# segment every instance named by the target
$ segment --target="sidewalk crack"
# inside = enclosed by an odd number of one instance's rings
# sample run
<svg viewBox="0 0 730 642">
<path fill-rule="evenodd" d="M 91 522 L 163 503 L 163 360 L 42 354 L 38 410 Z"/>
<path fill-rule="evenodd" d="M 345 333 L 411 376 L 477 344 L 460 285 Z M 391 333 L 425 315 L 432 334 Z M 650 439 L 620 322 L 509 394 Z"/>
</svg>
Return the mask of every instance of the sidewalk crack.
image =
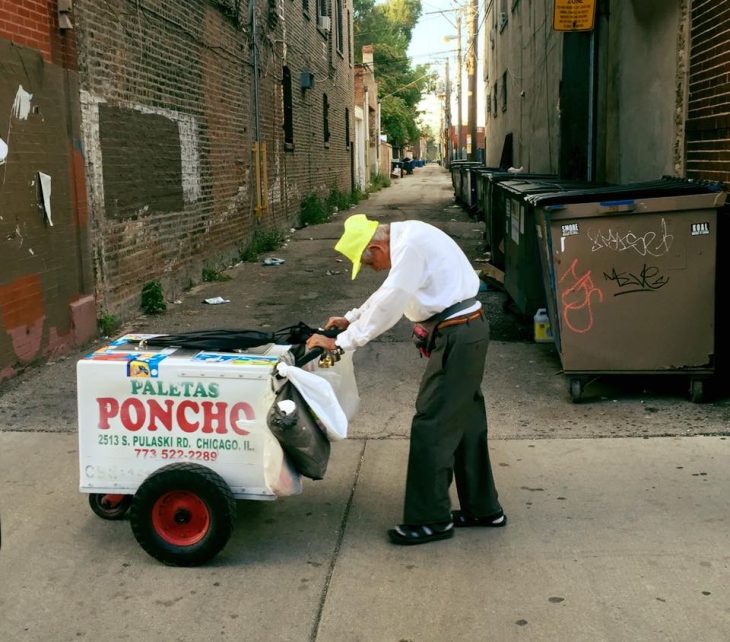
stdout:
<svg viewBox="0 0 730 642">
<path fill-rule="evenodd" d="M 365 451 L 368 440 L 364 440 L 353 482 L 340 524 L 339 532 L 331 558 L 327 574 L 320 598 L 318 609 L 314 620 L 310 637 L 310 642 L 314 642 L 317 640 L 322 616 L 330 585 L 344 537 L 348 519 L 364 458 Z"/>
</svg>

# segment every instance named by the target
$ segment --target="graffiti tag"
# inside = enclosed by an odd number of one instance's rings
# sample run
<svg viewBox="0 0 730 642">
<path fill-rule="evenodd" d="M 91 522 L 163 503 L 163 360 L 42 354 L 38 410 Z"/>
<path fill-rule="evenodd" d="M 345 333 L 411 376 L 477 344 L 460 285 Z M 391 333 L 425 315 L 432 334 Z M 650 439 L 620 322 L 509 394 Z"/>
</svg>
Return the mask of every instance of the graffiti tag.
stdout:
<svg viewBox="0 0 730 642">
<path fill-rule="evenodd" d="M 673 241 L 674 236 L 668 233 L 665 221 L 662 217 L 660 233 L 649 231 L 640 236 L 630 231 L 624 233 L 612 230 L 610 227 L 607 232 L 589 230 L 587 234 L 593 243 L 592 248 L 593 253 L 603 248 L 619 252 L 633 250 L 642 256 L 652 256 L 657 257 L 668 253 Z"/>
<path fill-rule="evenodd" d="M 618 296 L 631 293 L 644 292 L 653 292 L 665 286 L 669 281 L 669 277 L 665 277 L 659 270 L 659 268 L 644 264 L 642 270 L 637 274 L 630 272 L 617 272 L 614 267 L 610 274 L 604 273 L 604 278 L 610 281 L 614 281 L 621 290 L 613 295 Z"/>
<path fill-rule="evenodd" d="M 575 333 L 585 333 L 591 330 L 594 320 L 592 306 L 592 300 L 594 296 L 599 303 L 603 302 L 603 292 L 593 284 L 590 270 L 586 271 L 580 276 L 577 271 L 578 260 L 574 259 L 570 267 L 560 278 L 560 283 L 566 282 L 566 286 L 561 293 L 562 317 L 567 327 Z"/>
</svg>

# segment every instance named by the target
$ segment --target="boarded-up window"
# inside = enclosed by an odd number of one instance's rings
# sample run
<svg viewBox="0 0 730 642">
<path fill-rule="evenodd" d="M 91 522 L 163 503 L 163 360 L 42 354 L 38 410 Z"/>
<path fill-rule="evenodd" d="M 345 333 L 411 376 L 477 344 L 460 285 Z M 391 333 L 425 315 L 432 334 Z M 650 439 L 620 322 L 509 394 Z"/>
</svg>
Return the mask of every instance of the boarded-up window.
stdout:
<svg viewBox="0 0 730 642">
<path fill-rule="evenodd" d="M 293 120 L 292 87 L 291 74 L 289 68 L 285 66 L 283 70 L 282 84 L 283 88 L 283 102 L 284 124 L 284 131 L 285 145 L 289 146 L 293 146 L 294 141 Z"/>
<path fill-rule="evenodd" d="M 350 148 L 350 118 L 349 109 L 345 107 L 345 140 L 346 148 Z"/>
<path fill-rule="evenodd" d="M 323 138 L 325 143 L 329 143 L 330 138 L 329 121 L 329 104 L 327 95 L 323 93 Z"/>
<path fill-rule="evenodd" d="M 336 0 L 336 46 L 339 53 L 343 52 L 344 39 L 343 18 L 343 5 L 342 0 Z"/>
<path fill-rule="evenodd" d="M 99 126 L 101 149 L 104 167 L 103 177 L 105 206 L 107 216 L 125 217 L 148 212 L 162 212 L 181 211 L 183 207 L 182 170 L 180 136 L 178 123 L 162 115 L 144 113 L 134 110 L 99 104 Z"/>
</svg>

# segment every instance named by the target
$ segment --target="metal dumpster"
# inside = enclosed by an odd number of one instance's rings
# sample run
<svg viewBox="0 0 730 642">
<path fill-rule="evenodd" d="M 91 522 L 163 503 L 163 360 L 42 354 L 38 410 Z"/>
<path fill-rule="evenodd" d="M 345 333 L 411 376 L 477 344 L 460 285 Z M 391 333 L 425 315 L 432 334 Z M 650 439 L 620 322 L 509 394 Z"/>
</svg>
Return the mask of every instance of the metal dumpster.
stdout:
<svg viewBox="0 0 730 642">
<path fill-rule="evenodd" d="M 505 266 L 504 242 L 505 236 L 505 207 L 504 192 L 500 192 L 495 188 L 500 182 L 510 180 L 551 179 L 557 180 L 557 176 L 544 174 L 516 174 L 501 170 L 494 170 L 486 168 L 482 175 L 482 180 L 486 181 L 483 187 L 482 196 L 483 198 L 481 208 L 484 214 L 485 228 L 485 248 L 491 252 L 491 262 L 502 271 Z"/>
<path fill-rule="evenodd" d="M 573 401 L 580 400 L 586 381 L 600 374 L 688 374 L 691 398 L 697 402 L 703 400 L 706 380 L 715 373 L 715 297 L 717 209 L 724 204 L 726 195 L 717 185 L 703 185 L 686 181 L 666 179 L 653 182 L 527 197 L 535 207 L 540 252 L 552 328 Z"/>
<path fill-rule="evenodd" d="M 499 182 L 495 185 L 497 190 L 503 190 L 505 221 L 504 252 L 504 287 L 518 309 L 522 314 L 533 316 L 537 310 L 546 307 L 546 297 L 543 280 L 533 206 L 526 198 L 532 195 L 560 192 L 568 189 L 585 188 L 589 187 L 588 183 L 553 180 L 520 179 Z"/>
<path fill-rule="evenodd" d="M 452 185 L 454 192 L 455 199 L 458 203 L 460 201 L 462 177 L 461 170 L 461 165 L 468 161 L 452 160 L 449 167 L 452 179 Z"/>
<path fill-rule="evenodd" d="M 461 178 L 460 191 L 458 197 L 459 202 L 469 211 L 475 206 L 476 194 L 476 188 L 471 171 L 474 168 L 484 167 L 480 163 L 472 161 L 462 161 L 459 167 L 461 174 Z"/>
<path fill-rule="evenodd" d="M 486 198 L 486 193 L 489 184 L 488 175 L 500 171 L 498 168 L 480 166 L 471 169 L 472 179 L 472 184 L 475 190 L 475 197 L 476 201 L 474 207 L 474 213 L 477 220 L 485 221 L 485 213 L 484 206 Z M 486 229 L 483 234 L 484 239 L 487 239 Z"/>
</svg>

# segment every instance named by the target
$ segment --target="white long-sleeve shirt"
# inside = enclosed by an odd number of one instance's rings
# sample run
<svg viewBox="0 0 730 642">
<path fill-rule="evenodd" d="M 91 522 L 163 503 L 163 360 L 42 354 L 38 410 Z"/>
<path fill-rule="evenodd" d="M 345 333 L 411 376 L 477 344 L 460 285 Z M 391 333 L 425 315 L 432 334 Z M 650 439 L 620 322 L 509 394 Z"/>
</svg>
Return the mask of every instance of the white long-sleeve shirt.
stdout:
<svg viewBox="0 0 730 642">
<path fill-rule="evenodd" d="M 436 227 L 420 221 L 391 222 L 390 229 L 390 246 L 391 268 L 387 278 L 362 306 L 344 314 L 350 323 L 349 327 L 336 338 L 336 344 L 345 350 L 351 350 L 364 345 L 393 326 L 404 315 L 410 320 L 416 322 L 423 321 L 456 303 L 476 296 L 479 289 L 479 279 L 467 258 L 453 239 Z M 482 305 L 478 303 L 454 315 L 459 315 L 479 309 Z"/>
</svg>

